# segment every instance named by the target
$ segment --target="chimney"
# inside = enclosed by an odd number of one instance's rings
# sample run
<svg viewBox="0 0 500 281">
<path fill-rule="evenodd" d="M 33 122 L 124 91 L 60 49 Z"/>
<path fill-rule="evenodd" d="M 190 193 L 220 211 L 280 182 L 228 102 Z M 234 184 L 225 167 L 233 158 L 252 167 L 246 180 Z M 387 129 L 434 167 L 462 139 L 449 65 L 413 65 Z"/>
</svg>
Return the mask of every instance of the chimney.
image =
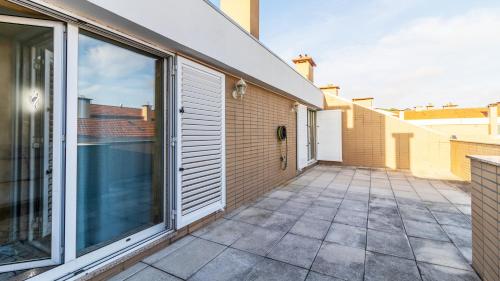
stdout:
<svg viewBox="0 0 500 281">
<path fill-rule="evenodd" d="M 489 105 L 488 104 L 488 109 L 489 129 L 489 134 L 492 136 L 496 137 L 498 134 L 498 103 L 494 103 Z"/>
<path fill-rule="evenodd" d="M 85 96 L 79 96 L 78 99 L 78 107 L 77 112 L 78 110 L 77 117 L 80 119 L 90 118 L 90 107 L 91 101 L 92 99 L 84 97 Z"/>
<path fill-rule="evenodd" d="M 314 61 L 311 57 L 306 54 L 304 55 L 300 55 L 292 60 L 295 65 L 297 71 L 304 77 L 312 82 L 314 82 L 314 67 L 316 67 L 316 65 Z"/>
<path fill-rule="evenodd" d="M 256 38 L 259 39 L 259 0 L 220 0 L 220 9 L 247 31 Z"/>
<path fill-rule="evenodd" d="M 364 98 L 353 98 L 352 101 L 354 103 L 365 107 L 372 108 L 373 106 L 373 102 L 374 98 L 372 97 L 368 97 Z"/>
<path fill-rule="evenodd" d="M 143 105 L 142 108 L 142 116 L 144 121 L 148 121 L 148 122 L 152 121 L 153 118 L 152 113 L 152 109 L 151 105 Z"/>
<path fill-rule="evenodd" d="M 339 93 L 340 87 L 332 84 L 328 84 L 328 85 L 319 88 L 325 94 L 327 94 L 335 96 L 339 96 Z"/>
</svg>

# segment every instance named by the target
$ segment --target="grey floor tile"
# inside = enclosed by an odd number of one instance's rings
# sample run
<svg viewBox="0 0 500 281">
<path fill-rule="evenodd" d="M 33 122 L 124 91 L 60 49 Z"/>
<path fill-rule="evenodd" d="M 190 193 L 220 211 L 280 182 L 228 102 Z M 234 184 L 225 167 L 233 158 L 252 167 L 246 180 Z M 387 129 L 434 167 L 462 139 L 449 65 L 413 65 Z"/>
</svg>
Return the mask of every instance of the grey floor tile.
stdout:
<svg viewBox="0 0 500 281">
<path fill-rule="evenodd" d="M 442 241 L 449 241 L 448 237 L 439 224 L 435 223 L 430 223 L 417 221 L 405 220 L 404 222 L 406 230 L 408 236 L 431 239 Z"/>
<path fill-rule="evenodd" d="M 439 241 L 417 238 L 410 237 L 409 240 L 417 260 L 418 261 L 426 262 L 434 264 L 452 267 L 460 269 L 468 270 L 472 270 L 470 266 L 455 246 L 451 243 Z"/>
<path fill-rule="evenodd" d="M 427 208 L 431 211 L 441 212 L 450 213 L 460 213 L 460 212 L 453 204 L 447 203 L 429 203 L 428 205 L 427 203 Z"/>
<path fill-rule="evenodd" d="M 274 247 L 268 255 L 268 257 L 291 264 L 297 266 L 309 269 L 321 245 L 321 241 L 316 239 L 309 238 L 292 234 L 289 233 L 283 237 L 281 241 Z"/>
<path fill-rule="evenodd" d="M 456 205 L 457 209 L 459 209 L 460 212 L 467 216 L 471 216 L 471 205 Z"/>
<path fill-rule="evenodd" d="M 374 213 L 370 213 L 368 219 L 368 228 L 384 231 L 389 231 L 398 232 L 403 231 L 403 225 L 401 219 L 399 215 L 386 215 Z"/>
<path fill-rule="evenodd" d="M 219 244 L 201 239 L 199 238 L 180 248 L 162 259 L 153 264 L 153 266 L 181 278 L 186 279 L 193 274 L 223 251 L 226 247 Z"/>
<path fill-rule="evenodd" d="M 365 251 L 361 249 L 349 247 L 331 243 L 324 242 L 321 247 L 311 269 L 316 272 L 347 280 L 363 280 L 364 268 Z"/>
<path fill-rule="evenodd" d="M 336 243 L 341 245 L 359 248 L 365 249 L 366 243 L 366 228 L 357 227 L 348 225 L 342 224 L 333 223 L 326 237 L 325 236 L 325 241 L 330 242 Z"/>
<path fill-rule="evenodd" d="M 342 204 L 341 203 L 340 208 L 343 209 L 366 212 L 368 209 L 368 204 L 364 202 L 355 200 L 343 199 Z"/>
<path fill-rule="evenodd" d="M 419 272 L 415 261 L 392 256 L 368 252 L 366 253 L 365 270 L 365 281 L 384 281 L 388 280 L 409 281 L 419 281 L 421 280 Z"/>
<path fill-rule="evenodd" d="M 385 206 L 370 204 L 369 208 L 369 212 L 372 213 L 374 213 L 382 215 L 395 216 L 399 216 L 398 208 L 395 206 Z"/>
<path fill-rule="evenodd" d="M 232 218 L 238 214 L 242 211 L 249 207 L 248 205 L 243 205 L 225 214 L 224 217 L 225 218 L 229 219 Z"/>
<path fill-rule="evenodd" d="M 244 280 L 245 278 L 255 265 L 264 259 L 263 257 L 236 249 L 228 248 L 222 253 L 196 273 L 190 280 L 205 281 Z"/>
<path fill-rule="evenodd" d="M 290 233 L 321 240 L 323 240 L 329 229 L 331 224 L 329 221 L 322 220 L 314 218 L 304 216 L 299 219 L 295 224 L 290 231 Z"/>
<path fill-rule="evenodd" d="M 418 262 L 418 266 L 422 275 L 423 281 L 482 281 L 475 272 L 463 270 L 442 266 Z"/>
<path fill-rule="evenodd" d="M 411 259 L 415 259 L 412 251 L 407 236 L 402 232 L 395 232 L 391 233 L 368 229 L 367 236 L 367 250 L 385 254 L 392 255 L 404 258 Z"/>
<path fill-rule="evenodd" d="M 176 241 L 172 244 L 161 250 L 143 259 L 143 262 L 148 264 L 152 264 L 169 255 L 173 252 L 191 242 L 196 239 L 194 236 L 189 235 L 187 236 L 182 238 Z"/>
<path fill-rule="evenodd" d="M 298 217 L 296 216 L 291 215 L 277 212 L 274 212 L 269 218 L 261 223 L 260 226 L 266 228 L 278 231 L 282 231 L 286 232 L 290 230 L 298 219 Z"/>
<path fill-rule="evenodd" d="M 271 198 L 287 200 L 292 196 L 296 194 L 293 192 L 281 190 L 276 190 L 272 192 L 268 194 L 267 193 L 267 197 Z"/>
<path fill-rule="evenodd" d="M 278 199 L 274 198 L 264 197 L 263 199 L 253 205 L 253 207 L 258 208 L 260 208 L 273 211 L 278 209 L 281 205 L 285 203 L 286 201 L 282 199 Z"/>
<path fill-rule="evenodd" d="M 421 210 L 408 208 L 403 208 L 399 208 L 401 216 L 403 220 L 409 220 L 426 222 L 433 223 L 437 223 L 437 222 L 434 217 L 429 211 L 425 209 Z"/>
<path fill-rule="evenodd" d="M 451 225 L 469 228 L 471 228 L 471 223 L 467 216 L 464 215 L 460 213 L 449 213 L 432 211 L 438 222 L 443 225 Z"/>
<path fill-rule="evenodd" d="M 454 244 L 458 246 L 462 246 L 471 247 L 472 243 L 472 230 L 468 228 L 465 228 L 457 226 L 447 225 L 443 225 L 442 227 L 447 234 L 451 239 Z"/>
<path fill-rule="evenodd" d="M 340 279 L 330 276 L 322 274 L 312 271 L 310 271 L 306 279 L 306 281 L 342 281 L 342 279 Z"/>
<path fill-rule="evenodd" d="M 133 275 L 147 267 L 148 265 L 144 263 L 140 262 L 139 262 L 126 269 L 125 271 L 121 272 L 118 274 L 107 280 L 110 281 L 118 281 L 125 280 Z"/>
<path fill-rule="evenodd" d="M 355 226 L 362 227 L 366 227 L 367 225 L 367 212 L 360 212 L 351 210 L 343 209 L 339 209 L 334 219 L 335 224 L 336 223 L 340 223 Z"/>
<path fill-rule="evenodd" d="M 337 211 L 337 209 L 335 208 L 331 208 L 319 206 L 314 206 L 309 207 L 304 214 L 304 216 L 306 216 L 324 220 L 331 221 L 333 220 Z"/>
<path fill-rule="evenodd" d="M 128 278 L 127 281 L 142 281 L 146 280 L 165 281 L 179 281 L 183 280 L 181 279 L 169 274 L 155 268 L 149 266 L 147 267 Z"/>
<path fill-rule="evenodd" d="M 245 234 L 252 230 L 256 226 L 233 220 L 222 219 L 215 222 L 210 225 L 199 230 L 193 233 L 193 236 L 199 237 L 208 240 L 222 244 L 226 245 L 230 245 Z"/>
<path fill-rule="evenodd" d="M 359 201 L 364 202 L 368 202 L 369 198 L 369 193 L 350 192 L 349 192 L 348 191 L 345 195 L 345 199 Z"/>
<path fill-rule="evenodd" d="M 304 195 L 300 193 L 298 193 L 290 198 L 288 202 L 293 202 L 298 203 L 305 204 L 309 206 L 310 205 L 314 202 L 315 198 L 311 198 Z"/>
<path fill-rule="evenodd" d="M 263 224 L 273 213 L 274 212 L 268 210 L 257 208 L 249 207 L 232 218 L 235 220 L 237 220 L 251 224 L 258 225 Z"/>
<path fill-rule="evenodd" d="M 252 271 L 248 274 L 245 280 L 250 281 L 304 281 L 307 275 L 308 270 L 288 264 L 270 259 L 265 259 L 256 265 Z"/>
<path fill-rule="evenodd" d="M 289 201 L 288 201 L 282 205 L 280 207 L 276 212 L 297 216 L 302 216 L 307 209 L 311 204 L 309 203 L 305 203 L 307 204 L 296 202 L 291 200 Z"/>
<path fill-rule="evenodd" d="M 339 207 L 341 202 L 342 202 L 342 199 L 338 198 L 331 197 L 327 197 L 322 195 L 320 197 L 316 199 L 313 203 L 315 205 L 331 208 L 337 208 Z"/>
<path fill-rule="evenodd" d="M 252 231 L 248 233 L 235 242 L 231 247 L 242 250 L 250 252 L 258 255 L 265 256 L 273 247 L 287 232 L 281 232 L 259 227 L 255 227 Z"/>
</svg>

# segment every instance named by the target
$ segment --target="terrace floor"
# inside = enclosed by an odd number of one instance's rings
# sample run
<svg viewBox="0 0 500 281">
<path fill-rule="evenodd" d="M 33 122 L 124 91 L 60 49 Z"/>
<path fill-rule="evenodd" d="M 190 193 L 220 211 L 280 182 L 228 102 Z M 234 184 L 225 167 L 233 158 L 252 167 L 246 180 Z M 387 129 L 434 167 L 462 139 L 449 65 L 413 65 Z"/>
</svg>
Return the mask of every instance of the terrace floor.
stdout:
<svg viewBox="0 0 500 281">
<path fill-rule="evenodd" d="M 480 280 L 471 267 L 471 248 L 470 195 L 462 191 L 458 184 L 434 180 L 418 179 L 405 172 L 363 168 L 332 166 L 316 166 L 286 185 L 267 194 L 251 205 L 239 208 L 222 219 L 184 238 L 117 275 L 111 280 L 217 280 L 378 280 L 437 280 L 441 281 Z"/>
</svg>

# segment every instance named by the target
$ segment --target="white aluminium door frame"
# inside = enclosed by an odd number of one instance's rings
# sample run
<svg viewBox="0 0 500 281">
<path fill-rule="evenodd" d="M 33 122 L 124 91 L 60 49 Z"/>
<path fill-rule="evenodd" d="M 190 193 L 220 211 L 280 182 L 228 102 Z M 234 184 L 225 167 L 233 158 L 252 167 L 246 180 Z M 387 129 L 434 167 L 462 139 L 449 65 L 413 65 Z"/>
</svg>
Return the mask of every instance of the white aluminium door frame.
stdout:
<svg viewBox="0 0 500 281">
<path fill-rule="evenodd" d="M 54 67 L 53 124 L 53 170 L 52 175 L 53 179 L 52 202 L 52 217 L 53 219 L 51 227 L 51 258 L 42 260 L 24 262 L 0 266 L 0 272 L 12 271 L 47 266 L 56 265 L 61 263 L 62 212 L 62 191 L 63 183 L 62 179 L 63 128 L 62 124 L 64 104 L 63 91 L 63 73 L 64 43 L 63 39 L 64 25 L 58 22 L 36 19 L 11 16 L 0 15 L 0 22 L 44 27 L 53 28 Z"/>
<path fill-rule="evenodd" d="M 168 218 L 164 216 L 164 221 L 156 225 L 111 243 L 98 249 L 78 257 L 76 244 L 77 236 L 77 158 L 78 141 L 77 139 L 78 121 L 78 44 L 80 28 L 76 24 L 68 23 L 67 32 L 67 88 L 66 137 L 66 161 L 65 226 L 65 263 L 59 271 L 75 269 L 82 265 L 88 265 L 103 259 L 108 258 L 159 233 L 169 231 L 165 227 L 165 222 Z M 164 191 L 168 192 L 169 190 L 164 177 Z M 167 55 L 163 57 L 165 67 L 167 59 Z M 162 98 L 165 99 L 167 92 L 163 91 Z M 167 70 L 165 69 L 163 75 L 165 80 Z M 168 149 L 165 144 L 167 140 L 164 140 L 164 149 Z M 163 208 L 171 208 L 168 204 Z"/>
</svg>

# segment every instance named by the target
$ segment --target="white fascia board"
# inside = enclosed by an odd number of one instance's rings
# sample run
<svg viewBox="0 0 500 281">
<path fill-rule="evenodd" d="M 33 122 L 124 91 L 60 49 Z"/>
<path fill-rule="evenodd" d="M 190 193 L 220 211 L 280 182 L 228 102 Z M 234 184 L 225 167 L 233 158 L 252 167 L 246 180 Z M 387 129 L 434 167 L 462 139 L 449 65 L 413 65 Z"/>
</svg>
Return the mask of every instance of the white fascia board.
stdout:
<svg viewBox="0 0 500 281">
<path fill-rule="evenodd" d="M 210 4 L 202 0 L 144 0 L 140 1 L 128 0 L 36 0 L 32 2 L 43 3 L 69 11 L 72 16 L 82 17 L 90 23 L 94 21 L 147 42 L 200 60 L 257 84 L 261 85 L 279 93 L 302 102 L 316 109 L 323 109 L 323 95 L 321 91 L 258 41 L 230 20 Z"/>
</svg>

